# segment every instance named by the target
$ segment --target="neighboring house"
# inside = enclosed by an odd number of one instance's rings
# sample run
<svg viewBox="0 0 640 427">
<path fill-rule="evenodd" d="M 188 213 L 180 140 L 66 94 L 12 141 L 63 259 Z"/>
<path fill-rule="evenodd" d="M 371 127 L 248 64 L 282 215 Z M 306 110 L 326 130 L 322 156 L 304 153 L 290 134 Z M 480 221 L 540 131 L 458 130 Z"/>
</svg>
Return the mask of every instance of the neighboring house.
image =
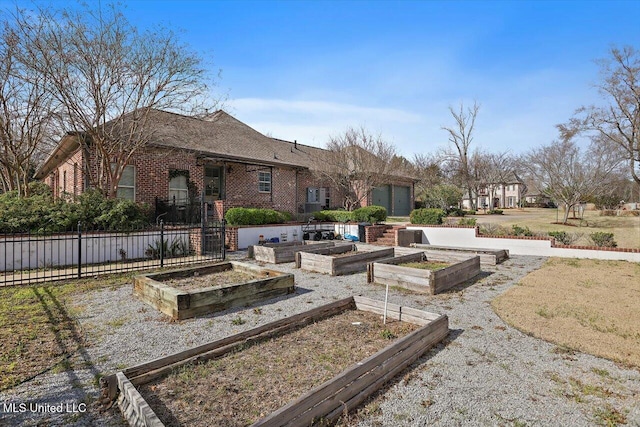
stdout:
<svg viewBox="0 0 640 427">
<path fill-rule="evenodd" d="M 475 198 L 475 205 L 477 209 L 514 208 L 519 206 L 525 189 L 524 184 L 513 180 L 512 182 L 503 184 L 491 184 L 479 190 Z M 470 209 L 469 197 L 465 197 L 462 203 L 464 209 Z"/>
<path fill-rule="evenodd" d="M 295 213 L 304 213 L 342 205 L 344 195 L 313 173 L 323 161 L 327 150 L 265 136 L 223 111 L 218 111 L 204 119 L 189 117 L 154 109 L 152 119 L 153 133 L 149 143 L 133 155 L 126 168 L 118 185 L 118 197 L 153 204 L 159 200 L 179 206 L 198 198 L 203 193 L 209 209 L 209 216 L 219 220 L 230 207 L 262 207 Z M 64 137 L 36 173 L 36 177 L 50 185 L 55 196 L 78 196 L 94 182 L 97 172 L 95 156 L 90 147 L 85 152 L 79 143 L 77 134 L 70 133 Z M 363 201 L 362 205 L 379 204 L 387 207 L 390 215 L 408 215 L 413 204 L 413 179 L 401 176 L 390 177 L 388 185 L 376 190 Z"/>
</svg>

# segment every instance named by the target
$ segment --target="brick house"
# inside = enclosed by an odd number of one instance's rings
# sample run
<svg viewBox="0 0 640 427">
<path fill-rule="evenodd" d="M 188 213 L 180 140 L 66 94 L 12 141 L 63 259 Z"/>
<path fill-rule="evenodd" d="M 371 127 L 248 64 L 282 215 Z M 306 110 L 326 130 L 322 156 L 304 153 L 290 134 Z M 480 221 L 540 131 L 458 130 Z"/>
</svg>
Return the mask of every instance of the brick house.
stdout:
<svg viewBox="0 0 640 427">
<path fill-rule="evenodd" d="M 151 120 L 153 136 L 145 147 L 135 152 L 125 169 L 118 185 L 118 197 L 153 204 L 159 199 L 175 205 L 181 205 L 203 194 L 209 208 L 209 215 L 215 219 L 221 219 L 228 208 L 241 206 L 270 208 L 294 214 L 341 206 L 344 195 L 313 173 L 326 154 L 326 150 L 297 143 L 267 137 L 223 111 L 218 111 L 204 119 L 189 117 L 154 109 Z M 68 133 L 59 143 L 36 173 L 36 177 L 50 185 L 55 196 L 77 196 L 89 187 L 97 173 L 95 153 L 81 146 L 78 134 Z M 389 177 L 389 183 L 364 198 L 363 205 L 381 204 L 387 208 L 390 215 L 408 215 L 413 204 L 413 179 L 405 176 Z"/>
</svg>

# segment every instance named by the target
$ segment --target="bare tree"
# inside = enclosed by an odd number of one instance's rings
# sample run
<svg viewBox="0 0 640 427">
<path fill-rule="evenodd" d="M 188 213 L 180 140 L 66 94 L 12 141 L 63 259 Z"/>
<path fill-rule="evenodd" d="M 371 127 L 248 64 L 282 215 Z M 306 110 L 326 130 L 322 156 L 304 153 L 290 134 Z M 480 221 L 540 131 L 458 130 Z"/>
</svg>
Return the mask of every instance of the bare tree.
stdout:
<svg viewBox="0 0 640 427">
<path fill-rule="evenodd" d="M 472 174 L 475 178 L 474 180 L 479 188 L 487 188 L 489 199 L 492 207 L 496 191 L 500 188 L 502 192 L 500 199 L 504 202 L 505 198 L 505 185 L 514 179 L 514 175 L 513 171 L 514 163 L 513 156 L 508 152 L 491 153 L 478 150 L 473 153 L 470 163 Z"/>
<path fill-rule="evenodd" d="M 568 215 L 572 208 L 589 198 L 605 192 L 620 162 L 618 155 L 605 145 L 597 142 L 592 143 L 586 152 L 582 152 L 571 138 L 564 138 L 549 145 L 530 151 L 526 156 L 526 164 L 531 175 L 543 188 L 543 192 L 557 203 L 565 205 L 565 212 L 563 222 L 567 223 Z"/>
<path fill-rule="evenodd" d="M 95 150 L 95 163 L 92 168 L 98 173 L 89 174 L 90 184 L 101 189 L 110 197 L 115 197 L 121 176 L 132 155 L 146 146 L 155 134 L 152 124 L 154 110 L 159 109 L 195 114 L 205 111 L 203 105 L 208 99 L 207 73 L 202 65 L 202 59 L 181 43 L 170 29 L 164 28 L 140 32 L 113 6 L 93 10 L 86 6 L 82 11 L 64 10 L 58 13 L 50 10 L 39 10 L 39 18 L 46 28 L 46 33 L 34 34 L 29 25 L 21 25 L 22 30 L 20 37 L 24 38 L 29 49 L 29 66 L 47 79 L 48 89 L 60 107 L 60 117 L 67 130 L 81 136 L 79 142 L 83 148 Z M 17 13 L 18 24 L 27 24 L 29 14 Z"/>
<path fill-rule="evenodd" d="M 4 20 L 0 37 L 0 179 L 3 191 L 17 190 L 19 195 L 28 195 L 29 189 L 28 184 L 33 174 L 38 159 L 48 147 L 55 133 L 52 96 L 46 90 L 46 81 L 44 76 L 29 69 L 24 62 L 24 46 L 10 22 Z M 41 28 L 34 26 L 31 31 L 38 32 Z"/>
<path fill-rule="evenodd" d="M 440 165 L 440 161 L 436 156 L 423 154 L 415 154 L 413 159 L 411 171 L 412 176 L 419 180 L 415 185 L 415 193 L 416 199 L 424 201 L 429 190 L 442 182 L 444 175 Z"/>
<path fill-rule="evenodd" d="M 373 189 L 384 184 L 390 175 L 398 165 L 398 159 L 395 148 L 392 144 L 388 143 L 379 135 L 372 135 L 364 126 L 359 128 L 348 128 L 342 134 L 331 137 L 327 145 L 327 149 L 322 158 L 318 159 L 319 167 L 317 173 L 320 178 L 328 180 L 345 195 L 344 206 L 347 210 L 352 210 L 360 206 L 363 200 L 369 196 Z"/>
<path fill-rule="evenodd" d="M 473 140 L 473 134 L 476 118 L 480 107 L 475 101 L 473 105 L 465 110 L 463 103 L 461 103 L 459 111 L 454 110 L 453 107 L 448 107 L 455 121 L 454 126 L 449 127 L 443 126 L 442 129 L 448 132 L 448 140 L 453 146 L 453 150 L 446 151 L 446 157 L 449 161 L 453 161 L 456 166 L 456 171 L 468 194 L 472 210 L 475 206 L 474 201 L 474 188 L 476 187 L 470 165 L 470 147 Z"/>
<path fill-rule="evenodd" d="M 609 58 L 600 60 L 601 81 L 597 86 L 607 105 L 598 107 L 594 106 L 584 107 L 577 111 L 577 115 L 568 124 L 561 126 L 561 131 L 568 135 L 574 134 L 578 131 L 592 131 L 601 136 L 603 140 L 614 144 L 621 148 L 621 152 L 626 163 L 628 172 L 637 185 L 640 192 L 640 51 L 628 46 L 621 49 L 617 48 L 611 49 Z"/>
</svg>

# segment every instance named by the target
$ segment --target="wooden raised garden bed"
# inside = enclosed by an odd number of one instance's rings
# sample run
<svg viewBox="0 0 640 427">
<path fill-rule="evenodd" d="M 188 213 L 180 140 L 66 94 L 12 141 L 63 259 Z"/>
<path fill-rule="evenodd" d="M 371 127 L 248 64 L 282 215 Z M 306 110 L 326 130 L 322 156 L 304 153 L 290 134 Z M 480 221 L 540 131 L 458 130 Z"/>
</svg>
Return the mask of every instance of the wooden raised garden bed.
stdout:
<svg viewBox="0 0 640 427">
<path fill-rule="evenodd" d="M 468 256 L 463 260 L 459 260 L 457 256 L 452 256 L 448 253 L 444 252 L 437 255 L 427 255 L 421 252 L 383 260 L 369 264 L 367 278 L 369 283 L 377 283 L 400 287 L 423 293 L 435 294 L 444 292 L 480 274 L 480 256 Z M 425 264 L 432 262 L 445 264 L 432 266 Z M 401 264 L 412 263 L 416 266 L 406 266 Z"/>
<path fill-rule="evenodd" d="M 394 256 L 394 248 L 390 248 L 367 251 L 358 251 L 356 245 L 345 245 L 332 248 L 326 248 L 313 251 L 298 252 L 296 255 L 296 267 L 310 271 L 327 274 L 335 276 L 353 273 L 362 271 L 366 271 L 368 264 L 374 261 Z"/>
<path fill-rule="evenodd" d="M 428 350 L 448 335 L 448 319 L 446 315 L 439 315 L 388 303 L 387 318 L 418 325 L 414 330 L 371 355 L 356 363 L 332 378 L 313 388 L 266 416 L 258 414 L 251 422 L 256 426 L 308 426 L 321 419 L 323 423 L 331 423 L 345 413 L 351 411 Z M 384 310 L 384 303 L 361 297 L 350 297 L 191 349 L 135 366 L 101 379 L 103 404 L 116 399 L 127 421 L 132 425 L 164 425 L 137 387 L 144 388 L 149 400 L 157 403 L 157 396 L 153 391 L 163 387 L 160 382 L 165 380 L 170 373 L 180 373 L 210 360 L 251 351 L 253 347 L 301 330 L 308 325 L 314 326 L 323 319 L 330 321 L 331 316 L 338 316 L 351 310 L 382 314 Z M 218 395 L 211 393 L 198 406 L 219 405 L 226 394 Z M 281 351 L 295 351 L 299 354 L 314 354 L 314 348 L 305 348 L 302 341 L 294 350 L 287 346 Z M 307 366 L 308 360 L 300 357 L 300 368 Z M 266 359 L 261 369 L 274 361 Z M 214 370 L 211 381 L 216 382 Z M 145 386 L 153 381 L 156 386 Z M 221 360 L 220 364 L 226 367 L 227 363 Z M 164 404 L 160 401 L 158 407 L 162 409 Z M 267 369 L 265 381 L 269 379 Z"/>
<path fill-rule="evenodd" d="M 294 292 L 294 275 L 280 272 L 244 263 L 232 261 L 211 265 L 136 276 L 134 280 L 133 294 L 146 303 L 177 320 L 224 310 L 233 307 L 249 304 Z"/>
<path fill-rule="evenodd" d="M 496 265 L 503 262 L 509 258 L 509 252 L 505 249 L 493 249 L 473 248 L 457 247 L 437 246 L 426 244 L 416 244 L 411 244 L 411 247 L 423 250 L 427 255 L 432 254 L 436 255 L 440 252 L 445 251 L 455 253 L 461 253 L 461 257 L 464 257 L 466 253 L 480 256 L 480 263 L 488 265 Z"/>
<path fill-rule="evenodd" d="M 304 251 L 335 246 L 337 242 L 331 241 L 293 241 L 295 242 L 269 243 L 262 245 L 254 245 L 250 247 L 248 255 L 258 261 L 276 264 L 295 261 L 295 254 L 300 251 Z"/>
</svg>

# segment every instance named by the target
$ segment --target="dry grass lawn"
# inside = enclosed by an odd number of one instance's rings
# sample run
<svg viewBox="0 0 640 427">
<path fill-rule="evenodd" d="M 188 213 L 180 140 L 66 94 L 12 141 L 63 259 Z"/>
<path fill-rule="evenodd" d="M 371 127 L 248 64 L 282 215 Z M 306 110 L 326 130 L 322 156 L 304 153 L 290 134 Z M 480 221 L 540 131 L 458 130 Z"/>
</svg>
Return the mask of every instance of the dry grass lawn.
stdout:
<svg viewBox="0 0 640 427">
<path fill-rule="evenodd" d="M 493 308 L 503 320 L 524 332 L 559 345 L 640 368 L 640 264 L 621 261 L 608 261 L 552 258 L 541 268 L 529 274 L 518 284 L 493 301 Z"/>
<path fill-rule="evenodd" d="M 505 209 L 503 215 L 480 215 L 474 216 L 477 220 L 478 225 L 490 223 L 496 223 L 510 230 L 513 225 L 528 227 L 532 231 L 546 234 L 550 231 L 564 231 L 568 233 L 582 234 L 581 238 L 573 244 L 580 245 L 590 245 L 588 235 L 595 232 L 606 232 L 613 233 L 618 246 L 622 248 L 640 248 L 640 216 L 600 216 L 599 211 L 586 210 L 582 219 L 568 219 L 571 225 L 553 224 L 558 221 L 562 221 L 563 217 L 562 209 L 558 210 L 554 209 L 527 208 L 525 209 Z"/>
</svg>

